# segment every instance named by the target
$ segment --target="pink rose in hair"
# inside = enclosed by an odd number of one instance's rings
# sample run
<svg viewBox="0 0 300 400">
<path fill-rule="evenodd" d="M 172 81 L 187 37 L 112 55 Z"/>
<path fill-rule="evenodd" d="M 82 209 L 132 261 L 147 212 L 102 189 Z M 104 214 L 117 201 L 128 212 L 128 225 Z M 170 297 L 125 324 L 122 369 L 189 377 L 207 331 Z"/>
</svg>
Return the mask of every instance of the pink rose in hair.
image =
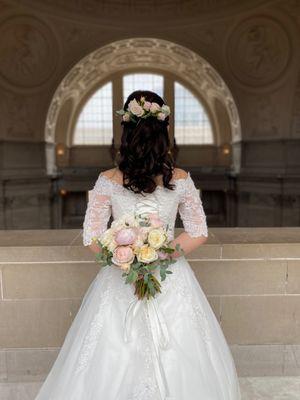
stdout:
<svg viewBox="0 0 300 400">
<path fill-rule="evenodd" d="M 131 247 L 129 246 L 117 246 L 113 253 L 112 261 L 115 265 L 120 266 L 121 266 L 124 264 L 129 264 L 133 262 L 135 256 Z"/>
<path fill-rule="evenodd" d="M 122 117 L 123 121 L 128 122 L 130 119 L 130 115 L 127 111 Z"/>
<path fill-rule="evenodd" d="M 166 116 L 164 113 L 161 112 L 157 114 L 157 119 L 163 121 L 165 120 Z"/>
<path fill-rule="evenodd" d="M 143 108 L 147 111 L 149 111 L 151 107 L 151 102 L 147 101 L 145 101 L 144 105 L 143 103 Z"/>
<path fill-rule="evenodd" d="M 151 113 L 155 113 L 161 110 L 161 107 L 159 106 L 160 105 L 154 102 L 152 102 L 150 109 Z"/>
<path fill-rule="evenodd" d="M 136 237 L 136 233 L 134 229 L 130 228 L 122 228 L 116 233 L 115 237 L 115 241 L 117 244 L 118 245 L 127 245 L 131 244 L 135 241 Z"/>
</svg>

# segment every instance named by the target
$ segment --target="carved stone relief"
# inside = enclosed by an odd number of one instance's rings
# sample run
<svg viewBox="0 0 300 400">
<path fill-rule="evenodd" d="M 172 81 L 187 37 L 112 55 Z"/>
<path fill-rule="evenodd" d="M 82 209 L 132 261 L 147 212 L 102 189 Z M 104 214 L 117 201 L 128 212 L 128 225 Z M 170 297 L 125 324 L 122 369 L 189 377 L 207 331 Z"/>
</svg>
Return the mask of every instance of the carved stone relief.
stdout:
<svg viewBox="0 0 300 400">
<path fill-rule="evenodd" d="M 6 20 L 0 27 L 0 36 L 2 39 L 0 43 L 0 83 L 11 88 L 30 89 L 38 87 L 47 81 L 52 75 L 57 67 L 58 59 L 58 47 L 55 37 L 49 27 L 40 21 L 32 17 L 26 16 L 18 16 Z"/>
<path fill-rule="evenodd" d="M 269 4 L 271 0 L 185 0 L 180 1 L 176 0 L 167 0 L 157 3 L 157 0 L 112 0 L 108 1 L 82 0 L 67 1 L 63 0 L 22 0 L 22 3 L 38 10 L 55 13 L 66 18 L 101 22 L 108 25 L 119 25 L 120 19 L 123 25 L 131 24 L 133 20 L 136 24 L 147 24 L 159 21 L 165 22 L 167 15 L 168 23 L 179 23 L 193 20 L 198 22 L 222 16 L 234 14 L 251 9 L 263 4 Z"/>
<path fill-rule="evenodd" d="M 28 100 L 23 98 L 19 96 L 13 95 L 7 103 L 7 113 L 6 111 L 7 119 L 7 138 L 26 138 L 34 136 L 34 132 L 32 127 L 33 115 L 31 119 L 29 117 L 31 113 L 32 105 Z"/>
<path fill-rule="evenodd" d="M 7 3 L 8 2 L 0 1 L 0 13 L 3 13 L 7 11 L 12 9 L 12 6 Z"/>
<path fill-rule="evenodd" d="M 222 102 L 230 117 L 232 136 L 233 140 L 239 140 L 241 137 L 239 116 L 232 95 L 224 81 L 214 68 L 196 53 L 184 47 L 168 41 L 157 39 L 137 38 L 114 42 L 93 52 L 83 59 L 73 67 L 60 84 L 56 91 L 49 109 L 46 125 L 46 141 L 55 141 L 55 128 L 60 108 L 67 98 L 82 96 L 95 86 L 99 82 L 104 80 L 114 72 L 126 70 L 130 68 L 147 67 L 154 69 L 159 69 L 171 72 L 189 82 L 195 91 L 216 98 Z"/>
<path fill-rule="evenodd" d="M 278 130 L 278 111 L 276 108 L 276 104 L 270 95 L 265 95 L 263 96 L 257 96 L 253 99 L 252 103 L 251 120 L 254 124 L 254 128 L 252 130 L 252 135 L 258 137 L 277 137 L 279 133 Z"/>
<path fill-rule="evenodd" d="M 227 46 L 228 59 L 232 74 L 244 85 L 257 88 L 269 85 L 280 78 L 285 71 L 289 64 L 291 53 L 291 47 L 288 35 L 282 26 L 276 21 L 268 17 L 252 17 L 241 22 L 233 31 L 230 36 Z"/>
</svg>

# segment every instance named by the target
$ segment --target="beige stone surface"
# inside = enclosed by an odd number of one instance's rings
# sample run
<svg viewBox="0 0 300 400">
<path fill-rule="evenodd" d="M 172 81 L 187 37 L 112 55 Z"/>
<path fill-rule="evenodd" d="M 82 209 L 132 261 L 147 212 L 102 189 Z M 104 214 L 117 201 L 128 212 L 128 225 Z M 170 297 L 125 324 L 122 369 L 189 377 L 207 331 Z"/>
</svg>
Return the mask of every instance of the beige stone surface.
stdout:
<svg viewBox="0 0 300 400">
<path fill-rule="evenodd" d="M 254 296 L 223 296 L 221 301 L 222 319 L 222 328 L 229 343 L 242 344 L 296 344 L 300 342 L 300 296 L 293 295 L 278 296 L 274 295 Z"/>
<path fill-rule="evenodd" d="M 4 301 L 0 302 L 0 313 L 1 317 L 0 324 L 0 342 L 2 348 L 20 348 L 43 347 L 56 347 L 61 346 L 69 327 L 75 316 L 81 301 L 74 299 L 42 300 L 35 299 L 31 300 L 22 300 Z"/>
<path fill-rule="evenodd" d="M 29 264 L 11 264 L 2 266 L 3 294 L 4 299 L 29 299 L 52 298 L 81 298 L 85 293 L 92 281 L 98 273 L 100 268 L 98 264 L 94 263 L 77 263 L 57 263 L 51 264 L 47 263 Z"/>
<path fill-rule="evenodd" d="M 6 357 L 6 379 L 1 381 L 14 382 L 38 382 L 44 380 L 51 368 L 58 354 L 59 348 L 39 349 L 24 349 L 10 349 L 2 350 L 0 353 Z"/>
<path fill-rule="evenodd" d="M 284 243 L 284 238 L 279 247 L 278 242 L 274 243 L 267 243 L 259 244 L 261 243 L 245 244 L 227 244 L 223 245 L 222 250 L 222 259 L 253 259 L 288 258 L 300 258 L 300 250 L 299 241 L 295 243 Z"/>
<path fill-rule="evenodd" d="M 200 284 L 207 295 L 239 295 L 262 294 L 285 294 L 287 265 L 287 261 L 269 260 L 246 260 L 240 261 L 226 260 L 222 260 L 216 261 L 210 261 L 206 260 L 198 261 L 191 261 L 191 265 Z"/>
<path fill-rule="evenodd" d="M 74 245 L 70 246 L 51 246 L 43 247 L 39 246 L 17 247 L 0 247 L 0 257 L 1 263 L 10 263 L 23 262 L 21 263 L 38 262 L 42 261 L 45 262 L 62 262 L 66 261 L 68 262 L 85 261 L 89 261 L 94 262 L 94 257 L 91 251 L 83 246 L 77 246 Z"/>
<path fill-rule="evenodd" d="M 213 310 L 216 317 L 220 324 L 221 316 L 221 298 L 218 296 L 207 296 L 207 298 L 212 309 Z"/>
<path fill-rule="evenodd" d="M 298 260 L 288 260 L 287 263 L 287 293 L 294 294 L 300 294 L 300 259 Z"/>
<path fill-rule="evenodd" d="M 242 398 L 241 400 L 299 400 L 300 381 L 299 377 L 242 377 L 239 379 L 241 390 Z M 0 384 L 0 392 L 1 400 L 34 400 L 35 397 L 42 383 L 34 382 L 28 382 L 26 383 L 4 383 Z"/>
</svg>

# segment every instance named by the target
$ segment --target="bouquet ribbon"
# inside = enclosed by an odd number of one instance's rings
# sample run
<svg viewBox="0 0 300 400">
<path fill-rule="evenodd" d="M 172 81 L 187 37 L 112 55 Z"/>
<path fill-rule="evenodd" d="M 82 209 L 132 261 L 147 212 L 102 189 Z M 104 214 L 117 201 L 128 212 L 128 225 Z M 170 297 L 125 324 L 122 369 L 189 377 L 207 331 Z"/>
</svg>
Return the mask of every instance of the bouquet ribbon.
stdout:
<svg viewBox="0 0 300 400">
<path fill-rule="evenodd" d="M 155 372 L 160 393 L 162 400 L 172 400 L 168 393 L 168 387 L 163 367 L 160 356 L 160 349 L 168 349 L 170 342 L 169 333 L 165 319 L 162 313 L 159 309 L 156 298 L 154 298 L 141 300 L 137 299 L 130 303 L 125 316 L 124 333 L 124 338 L 125 342 L 130 341 L 134 319 L 142 307 L 144 308 L 149 320 L 153 341 L 152 357 L 154 362 Z"/>
</svg>

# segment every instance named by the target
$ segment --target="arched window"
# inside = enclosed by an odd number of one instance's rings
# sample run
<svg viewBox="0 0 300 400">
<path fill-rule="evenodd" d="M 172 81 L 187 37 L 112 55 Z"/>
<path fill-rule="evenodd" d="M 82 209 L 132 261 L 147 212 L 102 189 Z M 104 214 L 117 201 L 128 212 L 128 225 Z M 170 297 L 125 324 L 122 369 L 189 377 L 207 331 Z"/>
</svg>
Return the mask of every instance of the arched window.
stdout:
<svg viewBox="0 0 300 400">
<path fill-rule="evenodd" d="M 111 144 L 113 135 L 112 112 L 112 82 L 110 81 L 104 85 L 94 93 L 86 103 L 81 111 L 75 127 L 73 142 L 74 145 L 96 145 Z"/>
<path fill-rule="evenodd" d="M 178 82 L 175 82 L 175 136 L 177 144 L 213 144 L 213 137 L 211 124 L 206 111 L 203 107 L 198 98 L 195 97 L 188 89 Z"/>
<path fill-rule="evenodd" d="M 86 103 L 83 108 L 76 124 L 73 139 L 73 145 L 108 145 L 112 143 L 113 131 L 113 93 L 117 95 L 125 101 L 129 94 L 133 91 L 141 89 L 154 91 L 164 98 L 166 84 L 170 88 L 173 97 L 172 102 L 175 106 L 174 133 L 176 139 L 176 143 L 182 145 L 195 145 L 212 144 L 214 143 L 212 126 L 208 115 L 200 100 L 185 86 L 172 78 L 168 75 L 164 75 L 152 73 L 132 73 L 122 75 L 121 79 L 122 83 L 121 89 L 117 84 L 118 91 L 113 90 L 114 80 L 107 83 L 95 92 Z"/>
<path fill-rule="evenodd" d="M 163 97 L 164 76 L 155 74 L 135 73 L 137 74 L 129 74 L 123 76 L 123 100 L 125 101 L 129 94 L 136 90 L 140 90 L 141 88 L 144 90 L 149 90 L 155 92 L 160 96 Z"/>
</svg>

